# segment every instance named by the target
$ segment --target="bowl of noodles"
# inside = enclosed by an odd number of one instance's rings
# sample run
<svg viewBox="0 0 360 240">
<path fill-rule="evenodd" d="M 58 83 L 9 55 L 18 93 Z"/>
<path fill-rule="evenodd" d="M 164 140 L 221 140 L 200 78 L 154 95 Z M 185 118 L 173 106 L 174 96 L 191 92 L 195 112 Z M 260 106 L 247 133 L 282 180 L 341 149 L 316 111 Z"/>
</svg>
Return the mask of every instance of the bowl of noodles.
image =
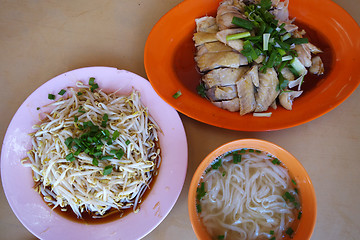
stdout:
<svg viewBox="0 0 360 240">
<path fill-rule="evenodd" d="M 31 94 L 20 107 L 12 119 L 5 136 L 1 154 L 1 176 L 5 194 L 12 210 L 23 225 L 39 239 L 138 239 L 143 237 L 154 229 L 167 215 L 174 205 L 181 191 L 185 179 L 187 164 L 187 140 L 181 120 L 177 112 L 157 95 L 148 81 L 131 72 L 107 67 L 88 67 L 74 70 L 60 75 L 48 81 Z"/>
<path fill-rule="evenodd" d="M 255 139 L 241 139 L 223 145 L 212 152 L 203 160 L 197 169 L 191 181 L 188 198 L 189 215 L 193 229 L 199 239 L 298 239 L 310 239 L 315 226 L 316 216 L 316 199 L 314 189 L 310 179 L 306 171 L 297 159 L 288 152 L 275 144 L 266 141 Z"/>
</svg>

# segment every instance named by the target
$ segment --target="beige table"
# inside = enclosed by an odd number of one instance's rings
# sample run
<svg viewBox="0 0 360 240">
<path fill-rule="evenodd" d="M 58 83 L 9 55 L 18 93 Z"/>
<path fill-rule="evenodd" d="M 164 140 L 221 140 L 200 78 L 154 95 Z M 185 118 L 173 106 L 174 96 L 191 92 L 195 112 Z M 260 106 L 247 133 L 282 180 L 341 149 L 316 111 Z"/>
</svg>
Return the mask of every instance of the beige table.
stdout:
<svg viewBox="0 0 360 240">
<path fill-rule="evenodd" d="M 20 105 L 32 91 L 48 80 L 61 73 L 77 68 L 89 66 L 109 66 L 134 72 L 146 78 L 143 60 L 144 47 L 149 32 L 162 15 L 182 1 L 180 0 L 86 0 L 10 1 L 0 0 L 0 7 L 0 122 L 0 134 L 1 142 L 12 117 Z M 318 210 L 317 224 L 312 239 L 318 240 L 329 239 L 360 239 L 360 193 L 359 189 L 360 177 L 360 106 L 360 89 L 358 88 L 344 103 L 326 115 L 304 125 L 280 131 L 251 133 L 226 130 L 204 124 L 181 115 L 188 138 L 189 154 L 189 165 L 184 187 L 174 208 L 161 224 L 144 239 L 196 239 L 191 227 L 187 211 L 187 194 L 191 178 L 200 161 L 211 151 L 222 144 L 232 140 L 249 137 L 269 140 L 285 148 L 298 158 L 307 170 L 313 182 L 317 196 Z M 0 239 L 36 239 L 22 225 L 12 212 L 2 190 L 0 190 Z M 335 0 L 338 4 L 344 8 L 360 23 L 360 0 Z"/>
</svg>

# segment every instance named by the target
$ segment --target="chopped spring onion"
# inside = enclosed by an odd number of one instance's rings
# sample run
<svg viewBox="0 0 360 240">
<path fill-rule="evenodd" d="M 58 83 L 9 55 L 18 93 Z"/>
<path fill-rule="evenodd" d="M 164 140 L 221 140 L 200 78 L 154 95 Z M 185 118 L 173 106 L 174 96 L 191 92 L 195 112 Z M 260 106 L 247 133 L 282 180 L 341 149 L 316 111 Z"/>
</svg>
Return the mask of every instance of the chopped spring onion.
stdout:
<svg viewBox="0 0 360 240">
<path fill-rule="evenodd" d="M 196 88 L 197 92 L 201 97 L 205 98 L 206 96 L 206 90 L 205 85 L 202 81 Z"/>
<path fill-rule="evenodd" d="M 306 74 L 307 71 L 305 67 L 304 66 L 297 57 L 294 57 L 290 62 L 290 66 L 297 72 L 299 76 Z"/>
<path fill-rule="evenodd" d="M 294 233 L 294 230 L 290 227 L 286 230 L 286 234 L 290 236 Z"/>
<path fill-rule="evenodd" d="M 198 213 L 201 213 L 202 209 L 200 204 L 196 204 L 196 209 Z"/>
<path fill-rule="evenodd" d="M 53 100 L 55 99 L 55 95 L 52 94 L 48 94 L 48 99 Z"/>
<path fill-rule="evenodd" d="M 237 153 L 238 152 L 235 152 L 231 155 L 233 155 L 233 161 L 236 165 L 236 163 L 240 163 L 241 161 L 242 155 Z"/>
<path fill-rule="evenodd" d="M 288 55 L 284 56 L 282 58 L 283 63 L 285 61 L 291 60 L 294 58 L 292 56 Z"/>
<path fill-rule="evenodd" d="M 263 36 L 263 50 L 266 51 L 268 50 L 269 41 L 270 37 L 270 33 L 264 33 Z"/>
<path fill-rule="evenodd" d="M 223 235 L 218 235 L 217 239 L 219 240 L 223 240 L 225 236 Z"/>
<path fill-rule="evenodd" d="M 298 219 L 301 219 L 302 214 L 301 210 L 298 214 Z"/>
<path fill-rule="evenodd" d="M 253 114 L 254 117 L 271 117 L 272 113 L 272 112 L 259 113 L 255 112 Z"/>
<path fill-rule="evenodd" d="M 233 24 L 237 26 L 248 30 L 252 30 L 254 26 L 252 22 L 248 20 L 236 17 L 233 17 L 232 22 Z"/>
<path fill-rule="evenodd" d="M 240 33 L 234 34 L 226 36 L 226 39 L 227 41 L 240 39 L 243 38 L 251 36 L 250 32 L 242 32 Z"/>
<path fill-rule="evenodd" d="M 281 41 L 284 41 L 290 38 L 291 38 L 291 33 L 287 32 L 287 33 L 283 35 L 280 37 Z"/>
<path fill-rule="evenodd" d="M 295 45 L 301 44 L 305 44 L 309 42 L 307 38 L 289 38 L 291 39 L 287 39 L 285 42 L 291 45 L 292 44 L 297 44 Z"/>
<path fill-rule="evenodd" d="M 105 167 L 103 171 L 103 175 L 108 175 L 112 172 L 113 168 L 113 166 L 112 165 L 109 165 L 105 166 Z"/>
<path fill-rule="evenodd" d="M 180 90 L 176 92 L 172 97 L 176 99 L 180 97 L 182 94 Z"/>
<path fill-rule="evenodd" d="M 62 95 L 64 95 L 66 92 L 67 91 L 63 89 L 57 94 Z"/>
<path fill-rule="evenodd" d="M 220 166 L 221 168 L 222 162 L 221 158 L 219 159 L 211 165 L 211 168 L 214 169 L 218 169 Z"/>
<path fill-rule="evenodd" d="M 205 183 L 203 182 L 202 181 L 200 185 L 197 189 L 197 197 L 196 195 L 197 200 L 202 200 L 200 199 L 206 195 L 205 187 Z"/>
<path fill-rule="evenodd" d="M 270 234 L 273 235 L 274 235 L 274 231 L 272 230 L 270 230 Z"/>
<path fill-rule="evenodd" d="M 281 162 L 276 158 L 272 160 L 272 163 L 275 165 L 280 165 Z"/>
<path fill-rule="evenodd" d="M 126 140 L 125 144 L 128 145 L 131 143 L 130 140 Z"/>
</svg>

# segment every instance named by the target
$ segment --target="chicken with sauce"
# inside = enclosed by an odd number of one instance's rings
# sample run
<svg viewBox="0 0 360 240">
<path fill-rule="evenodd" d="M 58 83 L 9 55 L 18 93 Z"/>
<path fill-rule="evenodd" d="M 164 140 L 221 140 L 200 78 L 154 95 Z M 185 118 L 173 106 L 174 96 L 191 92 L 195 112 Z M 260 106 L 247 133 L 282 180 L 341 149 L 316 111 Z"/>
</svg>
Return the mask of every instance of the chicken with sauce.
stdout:
<svg viewBox="0 0 360 240">
<path fill-rule="evenodd" d="M 277 107 L 277 102 L 287 110 L 292 110 L 293 99 L 302 95 L 301 85 L 305 75 L 309 72 L 313 74 L 320 75 L 324 73 L 324 68 L 321 58 L 313 55 L 323 52 L 304 37 L 305 31 L 300 29 L 289 17 L 288 8 L 288 1 L 271 0 L 224 0 L 219 4 L 216 17 L 208 16 L 196 19 L 196 31 L 193 38 L 196 49 L 195 61 L 202 75 L 201 84 L 208 99 L 216 106 L 234 112 L 238 112 L 242 115 L 254 112 L 264 112 Z M 292 90 L 296 85 L 298 89 Z"/>
</svg>

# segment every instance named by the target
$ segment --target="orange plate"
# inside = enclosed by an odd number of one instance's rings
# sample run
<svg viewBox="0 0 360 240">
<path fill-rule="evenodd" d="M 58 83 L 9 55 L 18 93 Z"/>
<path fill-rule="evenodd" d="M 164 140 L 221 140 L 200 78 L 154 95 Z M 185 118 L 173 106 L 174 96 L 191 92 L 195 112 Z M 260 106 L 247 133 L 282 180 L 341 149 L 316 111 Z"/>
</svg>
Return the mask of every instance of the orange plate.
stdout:
<svg viewBox="0 0 360 240">
<path fill-rule="evenodd" d="M 250 114 L 243 116 L 216 107 L 196 93 L 196 87 L 199 83 L 200 75 L 195 68 L 194 55 L 195 50 L 192 38 L 195 27 L 195 19 L 207 15 L 215 16 L 217 7 L 220 0 L 185 0 L 162 17 L 152 30 L 146 43 L 144 58 L 147 75 L 154 89 L 164 100 L 180 112 L 199 121 L 219 127 L 244 131 L 263 131 L 283 129 L 299 125 L 317 118 L 333 109 L 345 100 L 356 88 L 360 82 L 360 72 L 358 68 L 360 64 L 360 28 L 348 13 L 330 0 L 291 0 L 289 7 L 290 15 L 312 32 L 329 48 L 332 54 L 323 61 L 329 61 L 331 66 L 324 78 L 318 81 L 299 98 L 294 101 L 293 110 L 288 111 L 280 107 L 276 110 L 272 110 L 272 116 L 268 118 L 264 117 L 254 117 Z M 177 100 L 171 96 L 180 90 L 182 94 Z"/>
<path fill-rule="evenodd" d="M 239 140 L 233 141 L 219 147 L 212 152 L 201 162 L 193 176 L 189 189 L 188 200 L 188 208 L 190 220 L 194 231 L 198 239 L 203 240 L 209 240 L 211 239 L 206 229 L 202 224 L 197 214 L 195 200 L 196 202 L 196 191 L 202 176 L 206 168 L 219 156 L 227 152 L 244 148 L 251 148 L 267 152 L 275 156 L 285 165 L 293 179 L 296 181 L 300 196 L 302 211 L 302 215 L 298 227 L 292 240 L 305 240 L 310 239 L 314 229 L 316 221 L 317 209 L 315 192 L 311 181 L 306 171 L 299 161 L 291 154 L 282 148 L 270 142 L 256 139 L 243 139 Z"/>
</svg>

